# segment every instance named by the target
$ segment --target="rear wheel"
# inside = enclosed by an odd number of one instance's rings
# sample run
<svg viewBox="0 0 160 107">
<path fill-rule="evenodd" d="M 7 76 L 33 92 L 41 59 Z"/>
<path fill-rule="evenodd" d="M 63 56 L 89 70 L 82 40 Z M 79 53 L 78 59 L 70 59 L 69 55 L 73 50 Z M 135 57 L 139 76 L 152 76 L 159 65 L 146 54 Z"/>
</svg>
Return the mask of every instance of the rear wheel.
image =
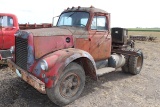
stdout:
<svg viewBox="0 0 160 107">
<path fill-rule="evenodd" d="M 128 71 L 129 73 L 129 56 L 127 54 L 125 57 L 126 62 L 125 60 L 125 63 L 122 67 L 122 71 L 127 73 Z"/>
<path fill-rule="evenodd" d="M 122 71 L 126 73 L 130 72 L 129 71 L 129 62 L 130 56 L 129 55 L 125 55 L 125 63 L 122 67 Z M 135 49 L 131 47 L 134 47 L 134 42 L 133 41 L 129 41 L 132 42 L 128 44 L 131 46 L 128 46 L 126 50 L 129 51 L 133 50 Z M 133 46 L 130 45 L 133 44 Z"/>
<path fill-rule="evenodd" d="M 82 92 L 84 88 L 85 82 L 85 74 L 83 68 L 78 64 L 73 62 L 69 64 L 66 68 L 63 73 L 60 77 L 55 87 L 45 90 L 47 91 L 47 94 L 51 101 L 58 105 L 63 106 L 72 102 L 78 98 Z"/>
<path fill-rule="evenodd" d="M 129 72 L 134 75 L 135 75 L 139 74 L 142 68 L 143 62 L 143 54 L 140 50 L 136 53 L 139 53 L 139 56 L 138 57 L 130 56 L 129 61 Z"/>
</svg>

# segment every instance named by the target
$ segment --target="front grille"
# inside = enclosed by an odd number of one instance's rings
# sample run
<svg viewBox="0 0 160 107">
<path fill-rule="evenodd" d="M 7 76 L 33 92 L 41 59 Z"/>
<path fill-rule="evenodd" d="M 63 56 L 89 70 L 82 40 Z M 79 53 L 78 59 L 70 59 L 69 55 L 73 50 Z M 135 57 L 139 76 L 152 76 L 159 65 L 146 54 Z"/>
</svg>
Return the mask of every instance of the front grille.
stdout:
<svg viewBox="0 0 160 107">
<path fill-rule="evenodd" d="M 16 41 L 15 46 L 16 46 L 15 53 L 16 51 L 15 55 L 16 61 L 16 65 L 17 65 L 22 68 L 22 69 L 27 70 L 27 62 L 28 50 L 27 52 L 28 48 L 27 50 L 28 44 L 28 39 L 24 39 L 20 37 L 16 37 Z"/>
</svg>

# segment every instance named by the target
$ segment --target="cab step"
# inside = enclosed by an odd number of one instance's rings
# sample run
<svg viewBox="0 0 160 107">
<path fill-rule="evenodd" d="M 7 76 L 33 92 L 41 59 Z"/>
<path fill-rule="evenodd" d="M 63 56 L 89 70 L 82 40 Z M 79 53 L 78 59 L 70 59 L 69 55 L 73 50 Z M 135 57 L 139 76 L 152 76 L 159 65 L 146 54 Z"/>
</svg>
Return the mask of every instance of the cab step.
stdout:
<svg viewBox="0 0 160 107">
<path fill-rule="evenodd" d="M 97 76 L 101 76 L 105 74 L 116 70 L 115 68 L 111 67 L 107 67 L 99 69 L 98 69 L 96 73 L 97 73 Z"/>
</svg>

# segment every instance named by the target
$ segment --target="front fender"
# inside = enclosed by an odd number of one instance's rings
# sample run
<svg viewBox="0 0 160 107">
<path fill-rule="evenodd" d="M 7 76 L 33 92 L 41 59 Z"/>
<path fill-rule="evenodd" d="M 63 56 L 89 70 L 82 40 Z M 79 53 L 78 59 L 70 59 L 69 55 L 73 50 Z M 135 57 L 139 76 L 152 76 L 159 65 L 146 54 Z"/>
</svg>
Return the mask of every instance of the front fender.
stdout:
<svg viewBox="0 0 160 107">
<path fill-rule="evenodd" d="M 43 77 L 43 81 L 45 82 L 47 88 L 53 87 L 57 82 L 59 78 L 59 77 L 64 70 L 67 65 L 69 65 L 69 64 L 77 59 L 81 58 L 85 58 L 89 60 L 93 66 L 93 70 L 92 70 L 95 74 L 96 76 L 96 67 L 93 57 L 87 52 L 79 49 L 71 48 L 67 48 L 69 49 L 65 49 L 59 50 L 55 52 L 44 57 L 43 60 L 45 60 L 47 62 L 48 66 L 48 70 L 46 71 L 42 71 L 38 74 L 42 76 L 40 77 Z M 40 70 L 40 60 L 39 63 L 36 68 L 38 67 Z M 45 77 L 43 76 L 44 74 L 45 76 Z"/>
</svg>

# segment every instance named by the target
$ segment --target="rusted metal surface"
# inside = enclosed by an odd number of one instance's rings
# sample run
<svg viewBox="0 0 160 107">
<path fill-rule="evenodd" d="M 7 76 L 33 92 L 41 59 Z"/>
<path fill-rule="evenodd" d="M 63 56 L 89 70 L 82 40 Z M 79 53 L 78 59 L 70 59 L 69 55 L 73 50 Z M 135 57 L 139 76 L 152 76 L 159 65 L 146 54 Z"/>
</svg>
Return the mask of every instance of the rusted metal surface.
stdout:
<svg viewBox="0 0 160 107">
<path fill-rule="evenodd" d="M 75 43 L 75 48 L 76 48 L 87 51 L 88 52 L 91 54 L 95 61 L 109 58 L 111 53 L 111 37 L 108 32 L 98 32 L 92 31 L 94 32 L 90 32 L 90 37 L 88 39 L 84 38 L 76 38 Z"/>
<path fill-rule="evenodd" d="M 112 55 L 113 62 L 111 67 L 116 67 L 108 70 L 110 71 L 115 70 L 115 68 L 123 66 L 125 62 L 125 59 L 123 55 L 139 56 L 139 53 L 135 50 L 123 50 L 127 48 L 127 45 L 132 47 L 131 45 L 125 44 L 118 44 L 118 47 L 111 47 L 112 40 L 110 32 L 110 14 L 103 10 L 91 7 L 92 8 L 80 8 L 82 7 L 75 8 L 73 7 L 62 12 L 62 13 L 71 11 L 73 13 L 69 17 L 74 13 L 78 11 L 85 12 L 89 12 L 89 17 L 87 16 L 87 21 L 85 26 L 81 26 L 77 27 L 72 24 L 71 26 L 66 24 L 58 25 L 56 27 L 50 28 L 38 29 L 22 31 L 17 32 L 16 36 L 16 40 L 18 41 L 16 45 L 20 51 L 15 52 L 14 57 L 15 61 L 8 60 L 8 64 L 12 70 L 16 72 L 21 78 L 42 93 L 46 93 L 45 88 L 54 88 L 59 82 L 60 88 L 60 93 L 62 97 L 66 98 L 74 98 L 79 89 L 80 82 L 78 74 L 71 73 L 69 74 L 64 74 L 66 68 L 71 66 L 68 65 L 73 62 L 77 63 L 83 68 L 86 75 L 88 75 L 97 81 L 98 75 L 96 66 L 95 61 L 106 60 L 111 57 L 111 53 L 115 53 L 119 55 Z M 97 16 L 103 17 L 106 22 L 101 27 L 101 25 L 97 27 Z M 96 23 L 95 28 L 91 29 L 92 26 L 92 21 L 94 21 L 93 23 Z M 78 19 L 74 21 L 76 22 L 82 21 Z M 109 67 L 108 61 L 105 67 Z M 67 75 L 63 78 L 59 78 L 65 76 L 63 75 Z M 99 73 L 104 74 L 105 72 Z M 69 90 L 71 92 L 66 92 Z M 96 21 L 93 20 L 96 18 Z M 26 60 L 25 62 L 23 58 Z M 24 63 L 20 62 L 24 61 Z M 26 70 L 23 69 L 26 68 Z M 16 51 L 16 46 L 15 48 Z M 76 84 L 75 82 L 76 79 Z"/>
<path fill-rule="evenodd" d="M 116 53 L 125 55 L 134 56 L 139 56 L 139 53 L 136 53 L 139 51 L 135 49 L 112 49 L 112 53 Z"/>
<path fill-rule="evenodd" d="M 55 52 L 44 57 L 43 58 L 36 61 L 34 61 L 34 62 L 26 72 L 29 72 L 36 77 L 44 82 L 46 87 L 50 88 L 51 87 L 55 85 L 59 78 L 59 74 L 60 76 L 63 72 L 66 66 L 73 61 L 78 60 L 76 59 L 80 60 L 81 58 L 81 63 L 83 60 L 84 64 L 83 62 L 84 69 L 88 75 L 89 75 L 95 79 L 97 79 L 96 74 L 96 66 L 94 60 L 90 54 L 84 51 L 77 49 L 71 48 L 67 48 L 69 49 L 64 49 L 56 51 Z M 43 71 L 40 66 L 41 60 L 45 60 L 48 64 L 48 71 Z M 12 62 L 12 66 L 9 67 L 11 68 L 12 70 L 14 66 L 15 67 L 21 70 L 22 70 L 21 68 L 16 65 L 16 64 Z M 85 64 L 89 65 L 89 67 L 85 67 L 87 66 Z M 28 53 L 31 54 L 32 57 L 32 53 Z M 30 57 L 27 58 L 30 59 Z M 10 66 L 10 63 L 9 64 Z"/>
<path fill-rule="evenodd" d="M 81 11 L 93 13 L 103 13 L 107 14 L 109 12 L 104 11 L 104 10 L 93 7 L 87 8 L 89 7 L 71 7 L 73 8 L 69 8 L 63 11 L 62 13 L 66 12 L 75 11 Z"/>
<path fill-rule="evenodd" d="M 63 69 L 72 61 L 80 57 L 85 57 L 87 56 L 79 54 L 81 52 L 82 53 L 80 50 L 75 50 L 71 52 L 70 49 L 64 50 L 63 51 L 61 50 L 57 51 L 50 55 L 43 58 L 47 61 L 47 62 L 49 66 L 49 71 L 51 72 L 46 72 L 41 70 L 40 65 L 40 59 L 39 61 L 35 61 L 34 56 L 34 51 L 36 47 L 35 42 L 33 45 L 33 35 L 24 31 L 20 32 L 18 32 L 17 37 L 27 39 L 28 41 L 28 46 L 26 47 L 28 50 L 27 66 L 28 71 L 30 72 L 38 78 L 42 80 L 42 81 L 46 83 L 46 87 L 51 87 L 57 79 L 59 74 L 60 68 L 64 68 Z M 47 41 L 43 50 L 45 50 L 48 46 L 47 42 L 50 42 L 48 41 Z M 71 60 L 67 59 L 68 57 L 75 55 Z M 73 41 L 74 40 L 70 40 L 71 44 Z M 76 57 L 75 53 L 77 53 L 78 54 Z M 88 57 L 91 60 L 92 57 Z M 95 72 L 95 67 L 92 71 L 94 70 Z M 93 58 L 92 61 L 93 62 L 94 62 Z M 53 37 L 57 37 L 56 36 L 53 36 Z M 57 36 L 58 37 L 60 37 L 61 36 Z M 62 69 L 61 73 L 63 71 Z M 49 50 L 52 51 L 54 50 Z M 20 54 L 22 53 L 17 53 Z M 66 44 L 65 46 L 67 46 Z M 58 46 L 57 47 L 58 49 Z"/>
<path fill-rule="evenodd" d="M 155 41 L 157 37 L 147 36 L 130 36 L 130 39 L 133 40 L 146 41 Z"/>
<path fill-rule="evenodd" d="M 86 71 L 89 75 L 95 79 L 97 79 L 96 74 L 96 66 L 94 60 L 90 54 L 84 51 L 77 49 L 71 48 L 67 48 L 69 49 L 65 49 L 59 50 L 55 52 L 44 57 L 43 60 L 44 60 L 48 63 L 49 67 L 48 65 L 48 70 L 47 72 L 40 69 L 40 61 L 36 64 L 34 65 L 35 67 L 32 72 L 36 77 L 41 78 L 42 81 L 45 82 L 47 88 L 51 87 L 55 85 L 59 78 L 59 77 L 64 70 L 67 65 L 73 61 L 77 60 L 78 59 L 85 58 L 89 60 L 82 59 L 85 61 L 89 63 L 91 68 L 88 68 L 89 71 Z M 42 76 L 45 75 L 45 77 Z"/>
<path fill-rule="evenodd" d="M 83 37 L 84 35 L 88 35 L 88 31 L 84 28 L 74 27 L 67 27 L 64 26 L 60 27 L 56 27 L 50 28 L 36 29 L 24 30 L 26 31 L 33 34 L 35 36 L 42 36 L 40 37 L 47 36 L 56 36 L 69 35 L 73 35 L 75 37 L 80 37 L 78 36 Z"/>
<path fill-rule="evenodd" d="M 31 30 L 27 30 L 27 32 L 32 33 L 32 34 L 34 37 L 34 41 L 36 58 L 38 58 L 48 53 L 53 52 L 58 49 L 66 48 L 70 47 L 75 46 L 75 48 L 80 48 L 78 49 L 87 50 L 82 48 L 84 48 L 88 46 L 83 47 L 79 47 L 79 45 L 76 45 L 74 45 L 79 43 L 77 42 L 80 41 L 76 38 L 82 38 L 86 40 L 88 39 L 89 40 L 87 44 L 90 44 L 89 48 L 87 52 L 88 52 L 92 55 L 95 60 L 99 60 L 104 59 L 109 57 L 111 52 L 111 37 L 108 31 L 100 31 L 92 30 L 90 29 L 90 25 L 92 22 L 92 20 L 91 20 L 94 16 L 95 15 L 101 16 L 105 16 L 108 23 L 106 25 L 109 31 L 109 15 L 107 14 L 102 14 L 107 12 L 103 11 L 99 10 L 101 9 L 91 8 L 80 8 L 85 11 L 83 12 L 88 11 L 90 14 L 90 21 L 89 19 L 86 28 L 74 27 L 70 27 L 66 26 L 62 27 L 56 27 L 45 29 L 39 29 Z M 52 36 L 72 36 L 74 37 L 70 39 L 72 39 L 74 44 L 67 46 L 65 46 L 66 44 L 64 41 L 63 37 L 54 37 Z M 46 38 L 46 36 L 49 36 L 49 38 Z M 46 41 L 42 41 L 45 39 L 46 39 Z M 76 10 L 71 10 L 74 11 L 78 11 Z M 42 43 L 41 45 L 38 43 Z M 49 44 L 49 48 L 48 46 Z M 54 39 L 55 38 L 57 39 Z M 62 46 L 59 46 L 60 45 Z"/>
<path fill-rule="evenodd" d="M 46 28 L 51 28 L 52 26 L 53 25 L 49 23 L 39 24 L 34 23 L 36 24 L 31 24 L 27 23 L 25 24 L 19 24 L 19 28 L 22 30 L 27 29 L 33 29 Z"/>
<path fill-rule="evenodd" d="M 34 37 L 35 56 L 37 58 L 39 58 L 48 53 L 53 52 L 59 49 L 69 48 L 74 46 L 75 40 L 77 38 L 83 38 L 88 39 L 89 34 L 88 31 L 87 32 L 84 28 L 68 27 L 69 28 L 63 27 L 53 27 L 55 28 L 41 29 L 31 30 L 27 30 L 27 32 L 32 34 Z M 39 44 L 40 43 L 42 44 Z"/>
<path fill-rule="evenodd" d="M 90 50 L 90 44 L 91 46 L 90 41 L 87 37 L 87 39 L 81 38 L 76 38 L 75 43 L 75 48 L 81 49 L 87 52 L 91 51 Z"/>
<path fill-rule="evenodd" d="M 28 50 L 27 63 L 28 68 L 27 66 L 28 71 L 36 77 L 44 82 L 46 87 L 49 88 L 55 85 L 58 81 L 59 77 L 64 70 L 66 66 L 70 64 L 73 60 L 82 66 L 84 67 L 85 73 L 92 77 L 96 80 L 97 79 L 96 72 L 96 68 L 95 61 L 97 60 L 106 59 L 110 57 L 111 53 L 111 38 L 109 26 L 109 14 L 103 13 L 101 13 L 105 11 L 102 11 L 94 9 L 88 9 L 90 12 L 90 16 L 86 27 L 85 28 L 77 27 L 70 27 L 66 26 L 62 27 L 58 27 L 39 29 L 27 30 L 19 31 L 16 35 L 16 37 L 23 38 L 28 40 L 28 44 L 27 48 Z M 100 31 L 95 30 L 91 30 L 90 28 L 94 15 L 105 16 L 108 23 L 106 23 L 108 30 Z M 44 60 L 48 63 L 48 70 L 44 72 L 41 68 L 41 61 Z M 82 42 L 86 44 L 82 45 Z"/>
<path fill-rule="evenodd" d="M 34 41 L 35 53 L 35 57 L 36 59 L 39 58 L 48 53 L 53 52 L 60 49 L 70 48 L 73 47 L 74 43 L 73 42 L 73 37 L 69 35 L 67 36 L 52 36 L 38 37 L 34 37 Z M 39 44 L 40 43 L 42 44 Z"/>
<path fill-rule="evenodd" d="M 90 39 L 89 37 L 90 41 L 90 45 L 91 44 L 89 48 L 89 53 L 91 54 L 95 61 L 109 58 L 111 54 L 111 34 L 110 36 L 109 32 L 92 32 L 91 30 L 90 35 Z"/>
<path fill-rule="evenodd" d="M 61 81 L 60 86 L 60 94 L 65 98 L 70 98 L 74 96 L 78 91 L 80 87 L 80 79 L 78 75 L 74 73 L 72 73 L 68 75 Z"/>
<path fill-rule="evenodd" d="M 17 76 L 19 76 L 25 81 L 36 89 L 40 92 L 44 94 L 46 94 L 45 85 L 45 83 L 40 80 L 36 77 L 26 71 L 25 71 L 17 66 L 18 65 L 14 64 L 15 63 L 10 60 L 10 59 L 6 60 L 8 61 L 8 64 L 11 69 L 16 73 L 19 75 Z"/>
<path fill-rule="evenodd" d="M 46 28 L 40 29 L 36 29 L 24 30 L 26 31 L 33 34 L 35 36 L 58 36 L 61 35 L 59 36 L 64 35 L 72 35 L 72 31 L 71 33 L 69 30 L 62 28 L 56 27 L 52 27 L 54 28 Z"/>
</svg>

